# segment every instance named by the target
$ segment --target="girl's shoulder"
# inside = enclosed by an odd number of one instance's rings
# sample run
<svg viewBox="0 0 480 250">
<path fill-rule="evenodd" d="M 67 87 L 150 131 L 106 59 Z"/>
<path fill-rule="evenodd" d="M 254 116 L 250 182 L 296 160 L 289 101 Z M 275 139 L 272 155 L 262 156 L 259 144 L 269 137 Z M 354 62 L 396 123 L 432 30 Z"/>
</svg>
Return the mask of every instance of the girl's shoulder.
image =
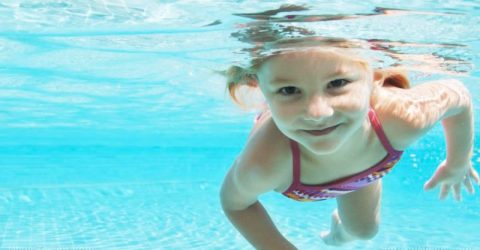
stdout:
<svg viewBox="0 0 480 250">
<path fill-rule="evenodd" d="M 446 103 L 446 99 L 452 99 L 451 96 L 456 94 L 451 88 L 461 87 L 461 83 L 455 80 L 443 80 L 441 81 L 429 82 L 418 85 L 412 88 L 381 87 L 375 90 L 371 105 L 375 111 L 387 137 L 394 148 L 398 150 L 404 150 L 431 129 L 436 123 L 442 119 L 452 104 Z"/>
<path fill-rule="evenodd" d="M 413 104 L 414 102 L 409 93 L 409 89 L 393 88 L 383 88 L 383 87 L 376 91 L 375 100 L 372 106 L 383 129 L 386 136 L 395 150 L 402 151 L 409 147 L 416 139 L 418 137 L 412 116 L 417 112 Z"/>
<path fill-rule="evenodd" d="M 244 149 L 237 158 L 233 164 L 226 177 L 222 186 L 221 195 L 222 205 L 227 208 L 234 210 L 241 210 L 246 208 L 258 200 L 259 195 L 275 190 L 285 182 L 286 175 L 283 170 L 285 168 L 282 164 L 286 155 L 291 155 L 284 153 L 289 144 L 287 140 L 276 127 L 271 118 L 264 117 L 261 121 L 256 122 L 254 129 L 252 131 Z"/>
<path fill-rule="evenodd" d="M 291 161 L 291 157 L 289 139 L 280 132 L 274 123 L 271 117 L 267 116 L 259 120 L 255 125 L 243 150 L 237 158 L 235 164 L 236 172 L 240 180 L 252 185 L 257 185 L 261 182 L 259 189 L 265 189 L 265 191 L 273 190 L 284 181 L 290 170 L 287 163 Z"/>
</svg>

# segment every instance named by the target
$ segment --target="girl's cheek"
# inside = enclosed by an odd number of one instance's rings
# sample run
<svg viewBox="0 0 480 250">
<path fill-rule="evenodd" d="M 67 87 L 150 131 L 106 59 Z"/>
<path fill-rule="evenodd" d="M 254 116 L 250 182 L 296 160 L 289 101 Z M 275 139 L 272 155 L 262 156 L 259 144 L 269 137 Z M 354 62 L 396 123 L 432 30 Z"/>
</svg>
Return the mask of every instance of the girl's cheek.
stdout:
<svg viewBox="0 0 480 250">
<path fill-rule="evenodd" d="M 276 117 L 279 120 L 286 122 L 290 120 L 295 119 L 293 118 L 301 112 L 301 111 L 296 108 L 296 105 L 287 105 L 277 104 L 279 105 L 274 105 L 271 107 L 272 111 L 272 112 Z"/>
<path fill-rule="evenodd" d="M 368 102 L 359 98 L 356 96 L 351 96 L 349 97 L 342 97 L 336 100 L 335 101 L 335 106 L 342 109 L 347 110 L 355 110 L 361 108 L 363 108 Z"/>
<path fill-rule="evenodd" d="M 350 92 L 347 94 L 335 97 L 332 101 L 332 106 L 333 106 L 346 110 L 351 110 L 362 109 L 369 106 L 370 100 L 370 96 L 369 92 L 364 89 L 359 89 Z"/>
</svg>

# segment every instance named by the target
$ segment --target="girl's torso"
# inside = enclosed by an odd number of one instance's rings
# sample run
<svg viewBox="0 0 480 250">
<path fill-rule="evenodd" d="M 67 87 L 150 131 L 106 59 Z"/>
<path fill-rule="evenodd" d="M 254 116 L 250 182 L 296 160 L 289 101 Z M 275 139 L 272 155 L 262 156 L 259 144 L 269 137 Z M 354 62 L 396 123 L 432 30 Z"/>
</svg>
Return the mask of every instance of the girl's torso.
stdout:
<svg viewBox="0 0 480 250">
<path fill-rule="evenodd" d="M 329 184 L 342 179 L 354 176 L 362 173 L 362 177 L 375 172 L 376 176 L 381 177 L 388 172 L 395 162 L 388 158 L 391 154 L 382 141 L 373 127 L 368 140 L 368 146 L 339 159 L 330 159 L 319 156 L 315 160 L 305 156 L 299 146 L 297 158 L 299 164 L 297 171 L 298 175 L 295 180 L 294 175 L 295 171 L 294 156 L 291 140 L 283 135 L 276 127 L 271 118 L 269 112 L 265 112 L 257 121 L 251 135 L 253 140 L 262 140 L 262 138 L 268 138 L 269 143 L 265 143 L 262 148 L 262 143 L 254 143 L 262 153 L 256 154 L 260 157 L 265 157 L 261 160 L 268 164 L 259 164 L 266 168 L 262 171 L 269 171 L 274 177 L 270 180 L 274 182 L 275 191 L 286 194 L 291 193 L 298 184 L 305 187 L 310 190 L 315 190 L 315 186 L 325 187 L 324 184 Z M 395 159 L 400 155 L 394 155 Z"/>
</svg>

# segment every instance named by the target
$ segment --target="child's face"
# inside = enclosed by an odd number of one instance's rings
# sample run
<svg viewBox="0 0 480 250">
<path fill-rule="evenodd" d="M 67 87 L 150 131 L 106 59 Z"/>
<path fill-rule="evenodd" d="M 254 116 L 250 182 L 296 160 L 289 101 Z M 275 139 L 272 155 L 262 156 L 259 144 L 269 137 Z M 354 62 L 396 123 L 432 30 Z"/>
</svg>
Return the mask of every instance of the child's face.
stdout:
<svg viewBox="0 0 480 250">
<path fill-rule="evenodd" d="M 278 128 L 288 137 L 297 141 L 318 155 L 333 152 L 337 149 L 355 132 L 361 128 L 369 108 L 372 85 L 372 74 L 365 64 L 337 52 L 311 49 L 294 52 L 290 52 L 272 57 L 263 63 L 258 71 L 259 85 L 271 110 L 273 119 Z"/>
</svg>

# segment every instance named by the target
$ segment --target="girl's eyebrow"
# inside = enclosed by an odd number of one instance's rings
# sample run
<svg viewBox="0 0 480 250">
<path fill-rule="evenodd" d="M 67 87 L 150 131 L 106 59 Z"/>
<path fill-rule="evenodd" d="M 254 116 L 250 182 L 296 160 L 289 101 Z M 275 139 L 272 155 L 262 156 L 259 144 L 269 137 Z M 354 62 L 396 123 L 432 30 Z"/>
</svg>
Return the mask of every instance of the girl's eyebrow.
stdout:
<svg viewBox="0 0 480 250">
<path fill-rule="evenodd" d="M 293 80 L 288 78 L 280 77 L 275 77 L 271 82 L 272 84 L 276 84 L 280 85 L 285 84 L 292 83 L 295 81 Z"/>
<path fill-rule="evenodd" d="M 346 76 L 351 75 L 351 72 L 346 68 L 342 67 L 337 69 L 326 76 L 323 78 L 327 79 L 334 78 L 338 76 Z M 280 77 L 275 77 L 271 82 L 272 84 L 277 85 L 290 84 L 295 82 L 296 81 L 292 79 L 279 76 Z"/>
<path fill-rule="evenodd" d="M 350 74 L 351 72 L 348 68 L 344 67 L 339 67 L 341 68 L 338 68 L 326 76 L 325 79 L 328 79 L 333 78 L 339 76 L 345 76 Z"/>
</svg>

